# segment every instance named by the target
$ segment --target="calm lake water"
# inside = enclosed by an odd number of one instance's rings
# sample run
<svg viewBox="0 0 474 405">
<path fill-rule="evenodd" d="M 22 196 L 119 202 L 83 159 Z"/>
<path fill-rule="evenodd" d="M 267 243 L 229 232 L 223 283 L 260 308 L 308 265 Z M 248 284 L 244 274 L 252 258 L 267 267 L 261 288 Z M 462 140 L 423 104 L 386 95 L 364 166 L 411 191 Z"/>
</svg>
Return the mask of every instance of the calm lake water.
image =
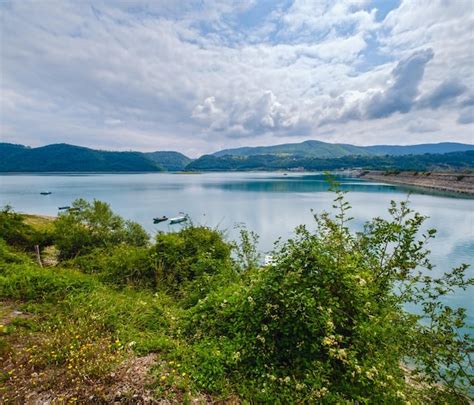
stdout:
<svg viewBox="0 0 474 405">
<path fill-rule="evenodd" d="M 69 205 L 75 198 L 96 199 L 108 202 L 114 211 L 126 218 L 139 222 L 151 233 L 179 229 L 179 225 L 170 226 L 166 224 L 154 225 L 151 218 L 164 215 L 173 217 L 181 211 L 189 214 L 195 223 L 228 230 L 229 239 L 237 234 L 233 227 L 241 222 L 260 235 L 260 250 L 269 251 L 278 237 L 290 238 L 293 230 L 299 224 L 314 225 L 310 208 L 317 212 L 330 209 L 333 197 L 322 175 L 314 174 L 244 173 L 176 174 L 147 173 L 139 174 L 0 175 L 0 205 L 10 204 L 19 212 L 56 215 L 58 206 Z M 364 222 L 375 216 L 386 216 L 390 200 L 403 201 L 409 197 L 412 208 L 429 217 L 425 226 L 437 228 L 438 232 L 436 239 L 430 244 L 432 261 L 436 266 L 435 273 L 439 274 L 462 263 L 474 264 L 474 200 L 452 195 L 349 178 L 341 178 L 341 189 L 349 191 L 347 197 L 353 207 L 351 215 L 357 219 L 352 222 L 353 229 L 360 229 Z M 469 324 L 474 325 L 474 302 L 472 289 L 450 298 L 450 303 L 468 308 Z M 51 195 L 41 196 L 40 191 L 52 191 Z M 471 266 L 469 273 L 474 277 L 474 270 Z"/>
</svg>

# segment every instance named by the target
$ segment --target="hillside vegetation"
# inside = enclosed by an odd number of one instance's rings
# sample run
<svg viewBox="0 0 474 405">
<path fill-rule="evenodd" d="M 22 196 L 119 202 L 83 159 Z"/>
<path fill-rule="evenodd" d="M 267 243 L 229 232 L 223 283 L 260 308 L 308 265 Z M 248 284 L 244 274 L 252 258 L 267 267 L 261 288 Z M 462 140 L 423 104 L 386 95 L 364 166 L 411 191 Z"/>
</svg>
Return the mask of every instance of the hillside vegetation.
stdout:
<svg viewBox="0 0 474 405">
<path fill-rule="evenodd" d="M 183 171 L 186 167 L 192 160 L 186 156 L 178 152 L 170 151 L 160 151 L 156 152 L 144 153 L 146 157 L 167 170 L 168 171 Z"/>
<path fill-rule="evenodd" d="M 192 162 L 187 166 L 187 170 L 208 171 L 282 170 L 286 170 L 302 168 L 317 171 L 359 168 L 377 170 L 391 170 L 389 169 L 420 171 L 433 170 L 455 170 L 474 169 L 474 151 L 466 151 L 441 154 L 366 156 L 355 156 L 351 155 L 337 158 L 317 158 L 294 155 L 285 156 L 273 155 L 233 156 L 228 155 L 217 157 L 213 155 L 206 155 Z"/>
<path fill-rule="evenodd" d="M 307 170 L 327 170 L 362 167 L 367 169 L 384 170 L 389 168 L 403 170 L 430 170 L 434 168 L 451 169 L 474 168 L 473 156 L 474 152 L 474 145 L 455 143 L 426 144 L 405 146 L 393 145 L 380 145 L 363 147 L 346 144 L 333 144 L 311 140 L 300 143 L 260 147 L 248 147 L 219 151 L 212 155 L 205 155 L 194 161 L 179 152 L 169 151 L 161 151 L 145 153 L 137 152 L 114 152 L 97 150 L 65 144 L 57 144 L 34 148 L 0 142 L 0 172 L 138 172 L 212 170 L 224 171 L 251 170 L 284 170 L 303 167 Z"/>
<path fill-rule="evenodd" d="M 254 147 L 246 147 L 231 149 L 226 149 L 212 154 L 218 157 L 227 156 L 247 156 L 264 155 L 295 156 L 310 158 L 337 158 L 345 156 L 398 155 L 413 155 L 430 153 L 434 154 L 466 151 L 470 150 L 474 150 L 474 145 L 448 142 L 433 144 L 405 145 L 388 145 L 358 146 L 347 144 L 336 144 L 313 140 L 310 140 L 299 143 L 293 143 L 270 146 Z"/>
<path fill-rule="evenodd" d="M 147 172 L 183 170 L 190 159 L 177 152 L 155 152 L 151 153 L 129 152 L 117 152 L 103 151 L 65 144 L 58 144 L 35 148 L 28 148 L 21 145 L 15 145 L 3 143 L 0 146 L 0 172 Z"/>
<path fill-rule="evenodd" d="M 472 338 L 459 332 L 465 327 L 465 311 L 441 304 L 443 296 L 474 284 L 464 276 L 467 265 L 448 271 L 440 278 L 431 277 L 427 242 L 436 235 L 434 230 L 419 232 L 425 217 L 410 210 L 406 203 L 390 204 L 389 219 L 375 218 L 356 234 L 348 230 L 350 206 L 342 193 L 336 192 L 333 214 L 315 215 L 316 231 L 300 225 L 292 239 L 275 246 L 273 265 L 262 266 L 255 243 L 259 237 L 241 227 L 239 243 L 230 243 L 218 230 L 192 225 L 170 234 L 158 233 L 152 241 L 139 224 L 121 219 L 104 202 L 77 200 L 72 204 L 76 209 L 59 215 L 58 219 L 37 227 L 25 222 L 25 217 L 6 207 L 0 214 L 0 292 L 2 324 L 0 328 L 1 402 L 115 402 L 132 403 L 162 399 L 180 403 L 224 400 L 233 403 L 440 403 L 465 404 L 471 376 Z M 56 254 L 56 264 L 41 268 L 33 254 L 35 245 L 41 246 L 41 256 Z M 406 304 L 418 304 L 417 315 L 406 311 Z"/>
</svg>

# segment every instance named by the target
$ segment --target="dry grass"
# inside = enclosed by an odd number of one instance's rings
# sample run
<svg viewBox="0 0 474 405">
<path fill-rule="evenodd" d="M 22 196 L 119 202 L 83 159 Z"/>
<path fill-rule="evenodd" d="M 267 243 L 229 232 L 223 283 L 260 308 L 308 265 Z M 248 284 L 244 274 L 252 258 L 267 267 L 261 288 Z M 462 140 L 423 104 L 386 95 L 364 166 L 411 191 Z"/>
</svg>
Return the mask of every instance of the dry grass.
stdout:
<svg viewBox="0 0 474 405">
<path fill-rule="evenodd" d="M 40 215 L 28 214 L 23 214 L 24 220 L 25 223 L 31 226 L 39 231 L 45 231 L 51 229 L 53 221 L 57 218 L 53 216 Z"/>
</svg>

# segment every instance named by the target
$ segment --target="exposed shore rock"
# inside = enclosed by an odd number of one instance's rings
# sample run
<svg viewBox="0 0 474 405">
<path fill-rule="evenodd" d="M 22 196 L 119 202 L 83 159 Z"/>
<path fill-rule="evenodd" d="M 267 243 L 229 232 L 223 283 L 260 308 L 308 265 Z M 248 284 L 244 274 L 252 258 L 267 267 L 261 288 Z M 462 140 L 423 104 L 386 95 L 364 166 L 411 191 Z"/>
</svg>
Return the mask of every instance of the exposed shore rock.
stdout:
<svg viewBox="0 0 474 405">
<path fill-rule="evenodd" d="M 363 179 L 367 179 L 390 183 L 408 185 L 444 191 L 453 192 L 474 196 L 474 173 L 438 172 L 415 172 L 411 171 L 397 172 L 365 171 L 360 171 L 357 176 Z"/>
</svg>

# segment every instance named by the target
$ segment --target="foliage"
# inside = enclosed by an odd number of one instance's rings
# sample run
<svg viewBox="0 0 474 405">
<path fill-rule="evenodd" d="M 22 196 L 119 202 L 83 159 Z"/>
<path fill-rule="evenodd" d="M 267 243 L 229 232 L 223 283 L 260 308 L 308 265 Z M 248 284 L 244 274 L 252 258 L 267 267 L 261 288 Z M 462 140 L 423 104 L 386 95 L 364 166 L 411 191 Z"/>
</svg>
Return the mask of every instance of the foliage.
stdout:
<svg viewBox="0 0 474 405">
<path fill-rule="evenodd" d="M 401 364 L 408 358 L 417 365 L 414 375 L 439 394 L 433 383 L 443 377 L 445 390 L 443 394 L 459 400 L 461 384 L 470 378 L 466 364 L 472 345 L 470 337 L 459 337 L 459 329 L 464 326 L 464 310 L 454 311 L 441 304 L 440 297 L 458 287 L 465 288 L 473 282 L 464 278 L 465 267 L 454 270 L 440 279 L 427 279 L 419 268 L 431 269 L 425 244 L 435 233 L 431 230 L 420 239 L 416 239 L 425 217 L 411 211 L 405 203 L 390 208 L 391 220 L 377 218 L 367 224 L 363 232 L 352 234 L 347 227 L 347 211 L 349 207 L 340 193 L 336 200 L 337 213 L 334 219 L 325 213 L 315 217 L 318 227 L 313 234 L 304 225 L 297 228 L 295 237 L 274 253 L 275 265 L 257 270 L 231 288 L 214 291 L 189 311 L 188 334 L 198 348 L 212 341 L 213 351 L 222 354 L 194 364 L 196 379 L 202 388 L 212 389 L 215 382 L 207 377 L 209 369 L 222 369 L 217 381 L 232 380 L 244 395 L 259 401 L 310 401 L 342 402 L 351 400 L 396 403 L 405 399 L 420 400 L 420 392 L 407 385 Z M 404 311 L 404 303 L 422 302 L 423 315 L 417 316 Z M 423 316 L 430 320 L 427 324 L 419 322 Z"/>
<path fill-rule="evenodd" d="M 222 234 L 218 231 L 205 227 L 192 227 L 184 228 L 178 232 L 166 234 L 161 233 L 156 236 L 156 242 L 152 249 L 154 253 L 154 258 L 157 262 L 159 283 L 174 291 L 187 289 L 188 294 L 193 290 L 199 295 L 205 295 L 209 290 L 212 277 L 224 272 L 228 274 L 232 272 L 231 250 L 232 246 L 223 240 Z"/>
<path fill-rule="evenodd" d="M 258 243 L 259 237 L 254 231 L 250 231 L 243 225 L 241 224 L 236 227 L 239 231 L 240 240 L 238 244 L 236 244 L 235 248 L 237 256 L 237 262 L 240 266 L 242 271 L 248 271 L 258 267 L 261 259 L 261 255 L 258 250 Z"/>
<path fill-rule="evenodd" d="M 19 145 L 3 144 L 0 143 L 0 172 L 142 172 L 146 171 L 151 172 L 162 171 L 163 169 L 158 163 L 148 158 L 145 154 L 137 152 L 114 152 L 97 150 L 66 144 L 56 144 L 35 148 L 30 148 Z"/>
<path fill-rule="evenodd" d="M 434 168 L 443 170 L 450 169 L 462 170 L 474 167 L 474 151 L 454 152 L 441 154 L 405 155 L 350 155 L 332 158 L 316 157 L 294 154 L 281 155 L 277 154 L 266 154 L 246 156 L 223 156 L 205 155 L 187 165 L 187 170 L 211 171 L 234 171 L 257 170 L 285 170 L 301 168 L 318 171 L 329 170 L 335 170 L 351 168 L 361 168 L 375 170 L 405 170 L 426 171 Z"/>
<path fill-rule="evenodd" d="M 168 151 L 159 151 L 155 152 L 144 153 L 144 157 L 145 156 L 159 165 L 168 171 L 181 171 L 185 169 L 186 165 L 190 163 L 193 160 L 178 152 Z"/>
<path fill-rule="evenodd" d="M 25 215 L 14 212 L 11 207 L 7 205 L 0 212 L 0 235 L 7 243 L 18 248 L 26 250 L 32 250 L 35 245 L 47 245 L 51 243 L 51 235 L 48 229 L 37 229 L 25 222 Z"/>
<path fill-rule="evenodd" d="M 148 247 L 124 245 L 117 245 L 106 250 L 102 249 L 97 249 L 86 255 L 77 257 L 68 264 L 78 268 L 85 273 L 97 274 L 99 279 L 106 283 L 122 287 L 127 285 L 142 288 L 157 288 L 157 272 L 156 263 Z"/>
<path fill-rule="evenodd" d="M 0 263 L 0 297 L 15 299 L 37 300 L 41 301 L 54 302 L 63 299 L 70 294 L 79 291 L 91 291 L 97 284 L 96 280 L 76 271 L 57 269 L 44 269 L 39 272 L 34 264 L 20 264 Z"/>
<path fill-rule="evenodd" d="M 112 213 L 107 203 L 78 201 L 73 204 L 79 210 L 60 215 L 55 226 L 55 241 L 65 259 L 56 267 L 40 268 L 24 253 L 0 239 L 0 300 L 17 301 L 33 319 L 18 320 L 0 328 L 0 358 L 7 367 L 0 376 L 7 389 L 5 398 L 18 402 L 26 400 L 12 388 L 28 384 L 39 384 L 53 389 L 60 387 L 73 395 L 82 392 L 90 380 L 105 385 L 111 372 L 127 357 L 152 352 L 159 353 L 160 359 L 154 370 L 156 395 L 181 403 L 200 392 L 219 400 L 237 395 L 240 400 L 261 403 L 467 403 L 465 393 L 472 381 L 472 338 L 461 333 L 466 329 L 464 309 L 452 309 L 444 304 L 443 296 L 474 284 L 465 276 L 466 266 L 461 266 L 437 278 L 432 276 L 427 245 L 436 231 L 423 229 L 425 217 L 411 210 L 406 202 L 390 205 L 388 218 L 375 218 L 357 233 L 349 231 L 349 206 L 342 193 L 338 193 L 334 205 L 335 214 L 315 215 L 316 231 L 299 226 L 293 238 L 275 247 L 273 264 L 262 268 L 256 245 L 259 237 L 242 227 L 239 245 L 226 242 L 221 232 L 205 227 L 187 227 L 175 233 L 158 234 L 152 246 L 143 230 Z M 406 305 L 415 305 L 419 312 L 409 313 Z M 16 219 L 20 230 L 23 222 Z"/>
<path fill-rule="evenodd" d="M 146 246 L 149 240 L 149 236 L 139 224 L 131 221 L 125 221 L 119 216 L 113 213 L 109 205 L 103 202 L 96 200 L 90 203 L 82 199 L 79 199 L 73 202 L 71 210 L 61 214 L 54 224 L 55 226 L 54 236 L 56 245 L 60 252 L 60 258 L 72 258 L 76 256 L 89 253 L 96 248 L 100 248 L 107 249 L 120 244 L 128 244 L 132 246 Z"/>
</svg>

